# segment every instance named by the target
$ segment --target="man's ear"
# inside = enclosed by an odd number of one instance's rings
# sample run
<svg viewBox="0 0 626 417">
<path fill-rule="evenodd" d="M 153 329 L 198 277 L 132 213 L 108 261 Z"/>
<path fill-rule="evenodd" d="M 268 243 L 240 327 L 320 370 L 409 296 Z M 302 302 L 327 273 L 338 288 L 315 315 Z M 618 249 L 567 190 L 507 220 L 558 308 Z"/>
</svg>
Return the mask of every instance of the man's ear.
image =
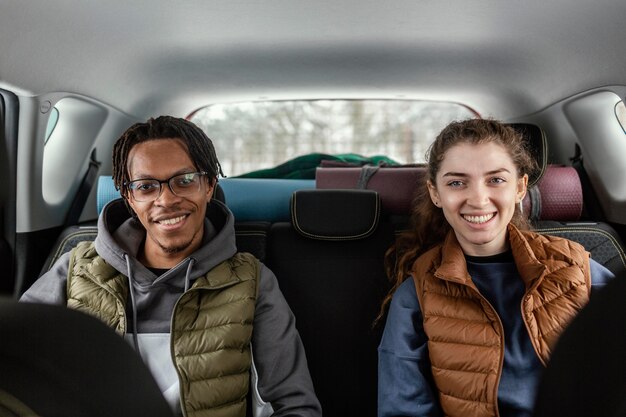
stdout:
<svg viewBox="0 0 626 417">
<path fill-rule="evenodd" d="M 207 194 L 206 192 L 207 197 L 207 201 L 211 200 L 214 194 L 215 187 L 217 186 L 217 177 L 207 177 Z"/>
<path fill-rule="evenodd" d="M 134 208 L 133 202 L 131 202 L 131 199 L 127 197 L 122 197 L 124 201 L 126 207 L 128 211 L 134 219 L 138 219 L 136 212 Z"/>
</svg>

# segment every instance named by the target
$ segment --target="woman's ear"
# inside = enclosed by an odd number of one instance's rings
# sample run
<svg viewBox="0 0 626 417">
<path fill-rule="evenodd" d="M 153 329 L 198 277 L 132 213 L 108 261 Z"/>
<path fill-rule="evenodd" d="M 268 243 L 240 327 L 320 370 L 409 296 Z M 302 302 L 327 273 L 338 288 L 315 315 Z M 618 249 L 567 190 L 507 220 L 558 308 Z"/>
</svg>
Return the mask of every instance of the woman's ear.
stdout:
<svg viewBox="0 0 626 417">
<path fill-rule="evenodd" d="M 522 201 L 525 196 L 527 191 L 528 181 L 528 176 L 529 175 L 526 174 L 517 180 L 517 198 L 516 200 L 518 203 Z"/>
<path fill-rule="evenodd" d="M 430 180 L 427 180 L 427 186 L 431 200 L 435 206 L 439 207 L 440 205 L 439 195 L 437 190 Z"/>
</svg>

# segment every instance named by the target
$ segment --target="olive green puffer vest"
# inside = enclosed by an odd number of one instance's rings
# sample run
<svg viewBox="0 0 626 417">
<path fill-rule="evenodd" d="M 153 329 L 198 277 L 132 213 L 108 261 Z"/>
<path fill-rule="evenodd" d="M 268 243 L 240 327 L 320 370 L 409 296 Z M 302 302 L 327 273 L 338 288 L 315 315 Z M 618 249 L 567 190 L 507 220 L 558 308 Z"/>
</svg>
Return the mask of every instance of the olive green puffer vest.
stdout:
<svg viewBox="0 0 626 417">
<path fill-rule="evenodd" d="M 198 278 L 189 290 L 182 295 L 175 305 L 171 325 L 171 351 L 180 382 L 181 407 L 184 415 L 199 417 L 246 416 L 246 398 L 249 388 L 251 361 L 250 345 L 259 273 L 259 263 L 251 254 L 238 253 L 231 258 L 216 266 L 203 277 Z M 128 295 L 128 279 L 104 261 L 96 252 L 92 242 L 83 242 L 74 249 L 69 263 L 67 289 L 68 306 L 95 316 L 120 333 L 127 331 L 126 302 Z"/>
<path fill-rule="evenodd" d="M 504 352 L 504 332 L 500 318 L 489 302 L 481 295 L 468 274 L 463 252 L 452 231 L 443 243 L 420 256 L 413 265 L 413 277 L 423 317 L 424 330 L 428 338 L 428 347 L 432 373 L 444 415 L 453 416 L 498 417 L 497 399 L 499 382 L 502 371 Z M 558 338 L 569 322 L 588 301 L 590 289 L 589 255 L 581 245 L 564 239 L 521 231 L 509 225 L 509 240 L 517 269 L 526 287 L 520 308 L 530 339 L 540 361 L 545 365 Z"/>
</svg>

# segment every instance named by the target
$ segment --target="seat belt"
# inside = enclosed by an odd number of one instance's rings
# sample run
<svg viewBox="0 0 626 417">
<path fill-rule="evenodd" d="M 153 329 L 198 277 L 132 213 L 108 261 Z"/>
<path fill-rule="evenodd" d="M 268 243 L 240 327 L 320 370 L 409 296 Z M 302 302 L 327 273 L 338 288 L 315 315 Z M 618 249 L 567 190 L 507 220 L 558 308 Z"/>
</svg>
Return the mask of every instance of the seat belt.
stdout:
<svg viewBox="0 0 626 417">
<path fill-rule="evenodd" d="M 570 158 L 572 165 L 577 171 L 582 185 L 583 193 L 583 212 L 582 214 L 583 218 L 591 218 L 600 221 L 606 221 L 606 217 L 603 209 L 600 204 L 597 196 L 591 184 L 591 182 L 584 166 L 584 162 L 581 149 L 579 145 L 575 143 L 575 152 L 574 156 Z"/>
<path fill-rule="evenodd" d="M 84 206 L 96 180 L 101 163 L 96 158 L 96 149 L 94 148 L 91 153 L 88 168 L 85 174 L 66 217 L 64 224 L 64 228 L 77 224 L 84 207 Z"/>
</svg>

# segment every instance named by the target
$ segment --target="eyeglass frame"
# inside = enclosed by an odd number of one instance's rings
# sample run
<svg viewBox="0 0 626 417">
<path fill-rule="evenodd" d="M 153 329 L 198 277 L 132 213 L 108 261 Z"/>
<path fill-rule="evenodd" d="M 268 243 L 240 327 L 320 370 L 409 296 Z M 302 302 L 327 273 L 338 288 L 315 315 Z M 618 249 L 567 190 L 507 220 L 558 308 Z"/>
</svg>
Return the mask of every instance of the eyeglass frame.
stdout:
<svg viewBox="0 0 626 417">
<path fill-rule="evenodd" d="M 154 178 L 142 178 L 129 181 L 123 184 L 129 195 L 137 202 L 143 203 L 155 201 L 162 195 L 163 189 L 162 185 L 166 183 L 169 188 L 173 195 L 180 197 L 185 197 L 186 196 L 181 196 L 174 191 L 170 183 L 171 180 L 175 178 L 180 176 L 194 174 L 202 177 L 203 176 L 209 175 L 209 172 L 203 171 L 197 171 L 195 172 L 189 172 L 176 174 L 165 180 L 161 180 Z M 159 186 L 159 192 L 157 196 L 153 199 L 144 201 L 136 199 L 132 189 L 130 188 L 131 184 L 139 181 L 153 181 L 158 182 Z M 198 186 L 198 191 L 200 188 Z"/>
</svg>

